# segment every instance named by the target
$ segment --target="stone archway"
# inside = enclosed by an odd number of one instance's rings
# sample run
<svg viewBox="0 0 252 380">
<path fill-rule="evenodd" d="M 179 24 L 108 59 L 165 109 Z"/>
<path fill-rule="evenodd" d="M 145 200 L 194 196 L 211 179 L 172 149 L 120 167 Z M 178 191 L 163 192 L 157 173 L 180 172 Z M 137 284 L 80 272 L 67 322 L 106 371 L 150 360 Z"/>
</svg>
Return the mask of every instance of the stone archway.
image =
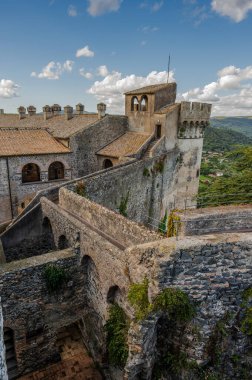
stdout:
<svg viewBox="0 0 252 380">
<path fill-rule="evenodd" d="M 58 240 L 58 248 L 59 250 L 63 250 L 69 248 L 70 246 L 68 241 L 65 235 L 60 235 L 60 236 Z"/>
</svg>

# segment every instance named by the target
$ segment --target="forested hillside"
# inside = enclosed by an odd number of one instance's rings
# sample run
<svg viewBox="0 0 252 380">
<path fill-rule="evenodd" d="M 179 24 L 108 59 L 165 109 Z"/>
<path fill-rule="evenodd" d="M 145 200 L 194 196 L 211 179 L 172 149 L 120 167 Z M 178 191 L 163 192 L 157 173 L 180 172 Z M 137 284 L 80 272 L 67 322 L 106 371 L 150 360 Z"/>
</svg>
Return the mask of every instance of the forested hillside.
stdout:
<svg viewBox="0 0 252 380">
<path fill-rule="evenodd" d="M 211 118 L 211 125 L 212 127 L 225 128 L 240 132 L 251 138 L 252 138 L 252 116 L 250 117 L 221 117 Z"/>
<path fill-rule="evenodd" d="M 211 127 L 207 127 L 205 133 L 203 150 L 207 152 L 211 151 L 214 152 L 220 152 L 229 151 L 233 149 L 234 145 L 247 145 L 252 144 L 252 137 L 250 138 L 241 133 L 234 130 L 227 129 L 223 128 Z"/>
<path fill-rule="evenodd" d="M 229 204 L 252 203 L 252 139 L 246 136 L 241 133 L 223 128 L 210 127 L 205 131 L 204 150 L 201 166 L 201 170 L 198 205 L 203 207 L 210 206 L 216 206 L 222 204 Z"/>
</svg>

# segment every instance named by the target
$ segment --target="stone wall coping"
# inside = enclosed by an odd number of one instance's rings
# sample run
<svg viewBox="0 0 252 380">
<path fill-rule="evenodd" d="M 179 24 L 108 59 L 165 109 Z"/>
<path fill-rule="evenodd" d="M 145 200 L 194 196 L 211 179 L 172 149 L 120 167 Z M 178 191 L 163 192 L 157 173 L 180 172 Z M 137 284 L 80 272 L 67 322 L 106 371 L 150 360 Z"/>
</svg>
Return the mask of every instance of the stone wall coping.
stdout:
<svg viewBox="0 0 252 380">
<path fill-rule="evenodd" d="M 149 248 L 151 248 L 159 250 L 159 258 L 163 256 L 167 257 L 174 252 L 178 250 L 185 249 L 192 249 L 198 247 L 213 246 L 218 244 L 235 243 L 247 243 L 252 245 L 252 237 L 251 233 L 223 233 L 221 234 L 217 234 L 194 236 L 183 237 L 178 240 L 174 237 L 156 241 L 140 244 L 127 248 L 126 251 L 128 254 L 136 249 L 143 251 Z"/>
<path fill-rule="evenodd" d="M 204 217 L 202 218 L 221 217 L 227 215 L 232 214 L 251 213 L 252 211 L 252 204 L 247 204 L 245 205 L 235 205 L 222 206 L 210 207 L 198 209 L 180 210 L 176 212 L 176 213 L 180 215 L 182 219 L 186 221 L 192 219 L 199 218 Z"/>
<path fill-rule="evenodd" d="M 67 259 L 76 257 L 72 249 L 68 247 L 68 249 L 57 251 L 50 252 L 39 256 L 35 256 L 28 258 L 10 262 L 4 264 L 0 266 L 0 275 L 8 274 L 8 273 L 21 271 L 31 267 L 36 267 L 61 260 Z"/>
<path fill-rule="evenodd" d="M 164 239 L 162 235 L 150 230 L 144 226 L 123 216 L 120 214 L 88 199 L 77 194 L 65 188 L 61 188 L 59 194 L 59 204 L 62 208 L 62 204 L 64 204 L 64 198 L 69 198 L 69 197 L 77 202 L 79 206 L 78 210 L 74 209 L 73 214 L 77 211 L 79 216 L 83 218 L 84 213 L 89 217 L 86 221 L 99 228 L 94 218 L 98 214 L 102 217 L 107 218 L 114 221 L 116 226 L 117 223 L 123 223 L 122 234 L 128 235 L 132 235 L 133 230 L 135 235 L 139 236 L 139 240 L 142 239 L 147 239 L 152 241 Z M 65 211 L 71 211 L 70 209 Z M 71 203 L 69 206 L 71 207 Z"/>
</svg>

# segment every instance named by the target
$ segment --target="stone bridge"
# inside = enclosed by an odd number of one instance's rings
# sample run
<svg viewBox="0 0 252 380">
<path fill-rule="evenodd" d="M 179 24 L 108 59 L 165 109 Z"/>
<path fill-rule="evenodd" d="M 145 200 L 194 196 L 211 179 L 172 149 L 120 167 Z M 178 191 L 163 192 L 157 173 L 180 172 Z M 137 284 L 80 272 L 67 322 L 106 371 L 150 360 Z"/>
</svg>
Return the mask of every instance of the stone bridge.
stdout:
<svg viewBox="0 0 252 380">
<path fill-rule="evenodd" d="M 142 282 L 147 277 L 149 281 L 148 297 L 151 303 L 162 289 L 170 287 L 182 289 L 196 305 L 197 314 L 185 329 L 180 349 L 200 365 L 209 361 L 209 353 L 206 348 L 218 322 L 223 320 L 229 312 L 231 316 L 228 325 L 227 330 L 236 331 L 236 335 L 230 334 L 223 353 L 228 366 L 224 365 L 223 379 L 240 378 L 235 369 L 231 359 L 234 355 L 241 357 L 239 365 L 245 367 L 249 359 L 249 337 L 242 332 L 240 318 L 242 314 L 243 291 L 251 287 L 252 269 L 252 238 L 250 233 L 233 233 L 211 234 L 199 236 L 179 236 L 178 240 L 174 238 L 166 238 L 100 205 L 63 187 L 59 193 L 59 202 L 56 204 L 46 198 L 41 198 L 40 206 L 35 215 L 33 230 L 32 243 L 25 239 L 31 226 L 24 223 L 22 232 L 24 236 L 23 243 L 16 247 L 8 247 L 8 240 L 6 236 L 2 240 L 7 262 L 0 267 L 0 282 L 4 327 L 14 331 L 17 366 L 19 375 L 32 371 L 58 359 L 58 354 L 55 344 L 60 328 L 73 324 L 78 324 L 87 347 L 95 359 L 105 370 L 105 377 L 116 379 L 152 379 L 159 359 L 160 345 L 160 336 L 165 336 L 176 345 L 180 332 L 174 337 L 175 326 L 170 329 L 163 323 L 163 313 L 152 313 L 144 320 L 140 322 L 134 318 L 134 312 L 127 299 L 130 284 Z M 106 338 L 104 325 L 108 318 L 109 307 L 114 302 L 118 303 L 129 317 L 130 323 L 127 340 L 129 349 L 129 354 L 126 367 L 120 370 L 110 367 L 109 373 L 105 368 L 108 362 Z M 44 276 L 45 268 L 52 264 L 64 269 L 68 274 L 68 280 L 58 294 L 48 292 Z M 31 247 L 37 241 L 39 255 L 35 256 L 31 253 Z M 250 206 L 241 212 L 251 216 Z M 204 233 L 208 233 L 204 224 Z"/>
</svg>

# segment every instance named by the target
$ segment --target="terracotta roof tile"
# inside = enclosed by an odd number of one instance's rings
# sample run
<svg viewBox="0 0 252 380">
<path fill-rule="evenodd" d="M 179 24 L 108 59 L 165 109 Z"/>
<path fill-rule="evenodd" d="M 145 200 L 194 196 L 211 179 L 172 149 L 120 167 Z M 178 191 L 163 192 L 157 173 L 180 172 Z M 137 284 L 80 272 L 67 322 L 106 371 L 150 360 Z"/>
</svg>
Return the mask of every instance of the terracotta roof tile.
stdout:
<svg viewBox="0 0 252 380">
<path fill-rule="evenodd" d="M 174 104 L 165 106 L 160 109 L 156 111 L 155 112 L 155 113 L 160 114 L 167 114 L 171 112 L 175 109 L 180 107 L 182 105 L 179 103 Z"/>
<path fill-rule="evenodd" d="M 142 134 L 134 132 L 127 132 L 121 136 L 108 145 L 101 149 L 97 154 L 100 155 L 119 158 L 120 157 L 132 155 L 138 152 L 138 151 L 145 142 L 149 139 L 150 135 L 148 134 Z"/>
<path fill-rule="evenodd" d="M 146 86 L 139 89 L 138 89 L 131 91 L 125 93 L 125 95 L 134 95 L 146 93 L 147 94 L 153 94 L 158 91 L 164 88 L 174 87 L 177 84 L 173 83 L 162 83 L 164 84 L 152 85 Z"/>
<path fill-rule="evenodd" d="M 34 155 L 44 154 L 61 153 L 69 153 L 70 150 L 57 141 L 50 133 L 45 130 L 39 129 L 24 129 L 0 128 L 0 156 L 11 156 Z"/>
<path fill-rule="evenodd" d="M 19 120 L 19 114 L 0 114 L 0 128 L 24 128 L 46 128 L 56 137 L 64 139 L 96 122 L 98 119 L 98 114 L 91 114 L 75 115 L 71 120 L 66 120 L 64 115 L 55 116 L 47 120 L 44 120 L 43 114 L 39 114 L 32 116 L 25 115 L 27 116 L 23 119 Z"/>
</svg>

